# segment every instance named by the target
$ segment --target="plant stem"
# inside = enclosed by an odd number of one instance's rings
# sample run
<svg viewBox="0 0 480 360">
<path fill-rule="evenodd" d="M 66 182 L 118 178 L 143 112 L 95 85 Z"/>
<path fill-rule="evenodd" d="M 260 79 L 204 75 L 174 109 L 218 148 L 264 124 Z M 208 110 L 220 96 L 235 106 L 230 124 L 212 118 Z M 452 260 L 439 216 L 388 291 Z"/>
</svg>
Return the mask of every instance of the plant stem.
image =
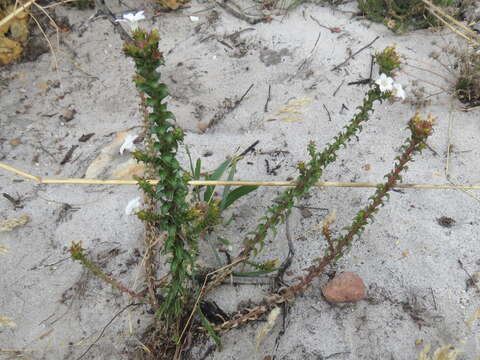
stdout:
<svg viewBox="0 0 480 360">
<path fill-rule="evenodd" d="M 93 274 L 101 279 L 105 282 L 108 283 L 122 292 L 127 293 L 133 297 L 144 299 L 144 296 L 139 294 L 134 291 L 129 289 L 119 282 L 107 275 L 96 265 L 92 261 L 88 260 L 84 254 L 84 249 L 82 248 L 80 243 L 73 242 L 70 249 L 71 255 L 73 259 L 81 262 L 83 266 L 93 273 Z"/>
<path fill-rule="evenodd" d="M 262 223 L 257 226 L 257 230 L 252 237 L 245 240 L 245 247 L 236 259 L 244 257 L 248 257 L 258 243 L 262 247 L 269 230 L 274 229 L 279 223 L 283 222 L 295 204 L 295 200 L 299 199 L 312 188 L 322 175 L 324 168 L 329 164 L 336 160 L 336 154 L 342 145 L 346 148 L 346 143 L 359 132 L 362 130 L 362 123 L 368 120 L 370 111 L 373 111 L 373 105 L 376 100 L 381 101 L 390 97 L 390 93 L 381 93 L 377 85 L 373 85 L 366 95 L 358 112 L 347 126 L 333 138 L 335 141 L 327 145 L 322 152 L 316 152 L 313 144 L 308 145 L 311 158 L 310 162 L 306 165 L 302 163 L 299 164 L 300 176 L 296 179 L 297 185 L 293 188 L 287 190 L 275 200 L 279 201 L 267 210 L 269 214 Z M 227 271 L 233 271 L 233 268 Z"/>
<path fill-rule="evenodd" d="M 400 173 L 408 168 L 407 163 L 411 161 L 414 153 L 419 152 L 425 147 L 425 141 L 431 133 L 433 121 L 425 121 L 416 116 L 410 122 L 409 126 L 412 132 L 411 137 L 407 140 L 402 148 L 403 152 L 397 160 L 393 170 L 386 176 L 387 182 L 378 186 L 368 205 L 358 212 L 353 221 L 346 234 L 337 238 L 332 242 L 330 239 L 326 254 L 320 259 L 318 264 L 309 268 L 306 276 L 298 283 L 287 288 L 280 294 L 273 294 L 268 304 L 256 308 L 241 317 L 240 322 L 241 323 L 257 318 L 268 311 L 273 307 L 286 301 L 292 298 L 298 293 L 304 291 L 316 277 L 323 273 L 325 268 L 336 261 L 343 256 L 345 251 L 350 247 L 355 236 L 359 236 L 367 224 L 369 218 L 373 221 L 373 216 L 383 204 L 383 200 L 388 197 L 388 192 L 394 188 L 397 183 L 401 178 Z M 227 328 L 232 325 L 237 327 L 236 319 L 216 327 L 219 329 Z"/>
</svg>

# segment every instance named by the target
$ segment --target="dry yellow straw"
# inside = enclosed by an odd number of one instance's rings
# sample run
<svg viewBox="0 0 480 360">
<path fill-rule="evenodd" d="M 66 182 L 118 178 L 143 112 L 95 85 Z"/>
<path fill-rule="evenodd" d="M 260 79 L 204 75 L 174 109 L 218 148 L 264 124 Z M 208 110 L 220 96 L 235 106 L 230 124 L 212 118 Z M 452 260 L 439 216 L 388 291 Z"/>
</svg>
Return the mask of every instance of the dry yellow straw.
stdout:
<svg viewBox="0 0 480 360">
<path fill-rule="evenodd" d="M 428 0 L 420 0 L 427 5 L 427 9 L 438 19 L 447 26 L 455 33 L 463 37 L 473 45 L 476 46 L 480 45 L 480 37 L 477 33 L 467 26 L 458 21 L 454 18 Z M 456 29 L 454 25 L 458 27 Z"/>
<path fill-rule="evenodd" d="M 107 180 L 93 179 L 69 178 L 46 179 L 26 173 L 13 167 L 0 163 L 0 168 L 4 169 L 39 183 L 46 184 L 85 184 L 108 185 L 136 185 L 139 183 L 135 180 L 117 180 L 111 179 Z M 297 182 L 291 181 L 188 181 L 189 185 L 196 186 L 203 186 L 207 185 L 220 186 L 240 186 L 244 185 L 257 186 L 295 186 Z M 480 190 L 480 185 L 443 185 L 421 184 L 399 184 L 394 187 L 397 188 L 430 189 L 475 189 Z M 370 188 L 377 187 L 379 183 L 355 183 L 333 182 L 321 182 L 314 185 L 317 187 L 337 187 L 360 188 Z M 146 180 L 152 184 L 157 184 L 159 180 Z"/>
<path fill-rule="evenodd" d="M 23 5 L 17 8 L 11 13 L 1 20 L 0 21 L 0 27 L 7 23 L 17 15 L 35 3 L 35 0 L 31 0 L 29 1 Z"/>
</svg>

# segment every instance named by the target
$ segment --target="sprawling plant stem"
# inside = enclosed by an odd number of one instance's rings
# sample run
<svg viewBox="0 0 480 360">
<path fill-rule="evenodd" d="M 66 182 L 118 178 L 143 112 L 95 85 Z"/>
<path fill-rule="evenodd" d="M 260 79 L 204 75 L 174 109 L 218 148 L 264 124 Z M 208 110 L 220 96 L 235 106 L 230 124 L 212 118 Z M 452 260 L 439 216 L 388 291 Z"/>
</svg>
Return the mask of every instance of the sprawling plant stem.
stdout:
<svg viewBox="0 0 480 360">
<path fill-rule="evenodd" d="M 134 297 L 143 299 L 145 297 L 139 294 L 132 290 L 128 288 L 116 280 L 112 278 L 106 274 L 92 261 L 88 260 L 80 243 L 72 242 L 70 249 L 70 252 L 73 259 L 79 261 L 87 269 L 102 280 L 116 288 L 120 291 L 128 294 Z"/>
<path fill-rule="evenodd" d="M 425 120 L 416 116 L 409 122 L 409 127 L 412 133 L 410 138 L 405 143 L 402 147 L 402 154 L 398 157 L 393 170 L 386 176 L 387 180 L 385 183 L 378 186 L 368 205 L 358 212 L 353 221 L 346 234 L 340 236 L 331 242 L 326 254 L 319 260 L 318 264 L 310 267 L 306 276 L 296 284 L 285 289 L 279 294 L 275 294 L 269 298 L 266 304 L 262 305 L 243 315 L 240 319 L 236 319 L 217 326 L 217 329 L 224 329 L 237 326 L 248 321 L 255 319 L 267 312 L 272 308 L 292 298 L 298 293 L 303 291 L 311 284 L 312 280 L 324 272 L 325 268 L 336 261 L 343 256 L 345 252 L 351 245 L 355 236 L 359 236 L 367 224 L 369 220 L 373 221 L 374 214 L 384 205 L 384 201 L 388 196 L 389 191 L 393 189 L 397 183 L 401 178 L 400 174 L 404 171 L 408 169 L 407 163 L 411 161 L 414 154 L 420 152 L 425 146 L 425 141 L 432 132 L 433 120 Z"/>
<path fill-rule="evenodd" d="M 173 323 L 182 314 L 183 308 L 188 296 L 187 284 L 190 279 L 193 269 L 195 254 L 195 239 L 186 235 L 186 228 L 191 218 L 189 214 L 189 206 L 186 202 L 188 175 L 184 174 L 176 158 L 178 146 L 184 139 L 184 132 L 172 122 L 176 119 L 167 109 L 167 104 L 163 102 L 168 93 L 166 85 L 160 82 L 160 73 L 155 69 L 164 64 L 163 55 L 158 51 L 159 33 L 155 31 L 148 33 L 139 29 L 133 32 L 134 42 L 126 43 L 124 47 L 124 53 L 134 59 L 137 71 L 137 75 L 134 80 L 139 91 L 145 95 L 145 101 L 151 110 L 147 117 L 149 123 L 147 133 L 151 145 L 147 151 L 134 153 L 136 159 L 145 163 L 147 167 L 155 170 L 155 174 L 159 182 L 155 187 L 144 179 L 138 179 L 139 184 L 143 191 L 155 201 L 159 203 L 158 211 L 152 212 L 153 208 L 137 213 L 141 219 L 155 224 L 159 232 L 165 232 L 166 236 L 163 249 L 163 253 L 167 255 L 170 266 L 169 273 L 171 278 L 166 290 L 166 294 L 157 314 L 168 323 Z"/>
<path fill-rule="evenodd" d="M 383 101 L 391 96 L 391 92 L 381 92 L 377 85 L 372 84 L 363 101 L 362 105 L 358 107 L 358 111 L 347 126 L 334 137 L 334 141 L 326 145 L 322 152 L 317 152 L 313 141 L 308 146 L 308 151 L 311 157 L 310 161 L 306 164 L 302 162 L 298 166 L 300 174 L 296 181 L 296 186 L 287 190 L 274 200 L 277 202 L 267 210 L 267 216 L 261 218 L 262 222 L 257 227 L 256 231 L 252 233 L 244 242 L 244 248 L 241 252 L 231 263 L 238 264 L 248 260 L 252 252 L 259 252 L 264 246 L 264 241 L 270 230 L 275 231 L 277 225 L 285 221 L 295 203 L 317 183 L 327 165 L 335 161 L 337 156 L 337 152 L 341 146 L 346 147 L 346 143 L 353 137 L 357 135 L 362 129 L 362 123 L 366 122 L 370 116 L 369 112 L 373 111 L 373 106 L 375 101 Z M 211 278 L 209 284 L 204 288 L 204 293 L 206 293 L 219 284 L 228 276 L 233 272 L 233 266 L 229 266 L 222 272 L 217 274 Z"/>
<path fill-rule="evenodd" d="M 296 186 L 287 190 L 276 199 L 276 204 L 272 205 L 267 211 L 268 215 L 263 218 L 263 222 L 258 225 L 256 231 L 250 237 L 245 240 L 245 247 L 239 256 L 246 256 L 252 251 L 256 251 L 256 246 L 260 244 L 260 250 L 264 245 L 264 241 L 270 229 L 274 230 L 277 225 L 283 222 L 290 212 L 295 203 L 295 200 L 298 200 L 310 190 L 318 181 L 327 165 L 335 161 L 337 156 L 337 152 L 341 146 L 346 147 L 346 143 L 353 137 L 362 130 L 362 123 L 368 120 L 370 111 L 373 111 L 373 105 L 376 100 L 381 101 L 391 96 L 390 93 L 382 93 L 379 89 L 377 85 L 373 85 L 366 95 L 361 106 L 358 107 L 359 111 L 345 128 L 334 137 L 334 142 L 328 144 L 322 152 L 317 152 L 313 141 L 309 144 L 308 149 L 311 159 L 307 164 L 301 163 L 298 166 L 300 174 L 296 181 Z"/>
</svg>

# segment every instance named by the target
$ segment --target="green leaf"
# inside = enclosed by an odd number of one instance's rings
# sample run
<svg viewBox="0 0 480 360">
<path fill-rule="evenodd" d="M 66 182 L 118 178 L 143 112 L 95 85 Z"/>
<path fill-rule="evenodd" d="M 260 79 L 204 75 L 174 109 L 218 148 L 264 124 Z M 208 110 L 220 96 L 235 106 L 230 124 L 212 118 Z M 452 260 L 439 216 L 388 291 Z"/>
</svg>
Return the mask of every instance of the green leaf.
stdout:
<svg viewBox="0 0 480 360">
<path fill-rule="evenodd" d="M 222 200 L 220 205 L 220 209 L 223 210 L 226 208 L 225 205 L 224 205 L 230 192 L 231 186 L 225 186 L 224 189 L 222 196 Z M 229 172 L 229 174 L 227 178 L 228 181 L 232 181 L 234 177 L 236 170 L 236 163 L 233 163 Z"/>
<path fill-rule="evenodd" d="M 232 159 L 229 159 L 224 162 L 210 175 L 206 177 L 206 180 L 219 180 L 222 176 L 232 161 Z M 207 186 L 207 188 L 204 195 L 204 201 L 210 202 L 213 196 L 214 190 L 215 190 L 215 186 Z"/>
<path fill-rule="evenodd" d="M 235 201 L 251 192 L 255 191 L 258 187 L 259 186 L 249 185 L 244 185 L 246 186 L 241 186 L 229 192 L 227 197 L 222 200 L 221 206 L 221 210 L 223 210 L 227 208 L 235 202 Z"/>
<path fill-rule="evenodd" d="M 222 348 L 222 346 L 220 338 L 214 329 L 212 325 L 205 316 L 202 312 L 199 307 L 197 307 L 197 311 L 201 319 L 203 325 L 206 329 L 208 333 L 209 334 L 220 349 Z"/>
<path fill-rule="evenodd" d="M 198 180 L 200 179 L 201 165 L 201 160 L 199 157 L 196 162 L 195 171 L 194 169 L 193 178 L 194 180 Z"/>
</svg>

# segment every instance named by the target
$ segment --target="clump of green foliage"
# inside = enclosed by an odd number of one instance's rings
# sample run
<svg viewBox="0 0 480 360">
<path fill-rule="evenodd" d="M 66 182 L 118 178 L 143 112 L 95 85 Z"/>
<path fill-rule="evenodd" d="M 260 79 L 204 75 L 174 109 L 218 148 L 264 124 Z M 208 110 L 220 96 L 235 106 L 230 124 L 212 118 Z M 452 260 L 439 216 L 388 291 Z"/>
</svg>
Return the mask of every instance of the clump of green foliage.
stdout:
<svg viewBox="0 0 480 360">
<path fill-rule="evenodd" d="M 396 51 L 394 46 L 389 46 L 382 51 L 376 53 L 374 57 L 375 61 L 378 65 L 379 69 L 379 73 L 383 73 L 390 77 L 394 75 L 394 71 L 399 69 L 401 64 L 400 58 Z"/>
<path fill-rule="evenodd" d="M 428 11 L 425 4 L 418 0 L 359 0 L 358 5 L 363 14 L 369 19 L 376 22 L 382 22 L 391 30 L 396 33 L 402 33 L 417 29 L 422 29 L 438 25 L 438 20 L 432 15 Z M 459 8 L 461 4 L 461 0 L 432 0 L 432 3 L 440 7 L 452 16 L 457 16 L 460 12 Z"/>
<path fill-rule="evenodd" d="M 134 81 L 144 100 L 148 109 L 146 136 L 149 149 L 134 152 L 134 157 L 145 164 L 158 181 L 155 186 L 145 179 L 138 179 L 140 188 L 158 205 L 155 211 L 143 210 L 137 213 L 140 219 L 154 224 L 160 233 L 166 233 L 166 238 L 163 245 L 163 254 L 167 256 L 169 267 L 169 280 L 161 290 L 162 301 L 157 313 L 158 318 L 169 324 L 175 324 L 175 334 L 179 334 L 181 323 L 177 320 L 183 316 L 187 305 L 192 299 L 192 281 L 195 275 L 198 238 L 222 222 L 222 212 L 241 197 L 256 189 L 256 186 L 241 186 L 234 189 L 226 187 L 220 200 L 214 198 L 215 186 L 207 186 L 203 193 L 198 189 L 194 192 L 193 201 L 187 200 L 189 180 L 198 180 L 201 176 L 201 162 L 199 158 L 194 166 L 191 160 L 191 174 L 182 169 L 176 157 L 179 146 L 183 143 L 185 133 L 175 122 L 175 116 L 169 111 L 164 100 L 169 94 L 166 85 L 160 81 L 161 74 L 157 70 L 164 62 L 163 54 L 158 50 L 159 35 L 155 30 L 149 33 L 137 28 L 132 35 L 134 41 L 125 43 L 123 52 L 134 60 L 137 74 Z M 218 180 L 227 170 L 229 180 L 233 179 L 238 159 L 234 158 L 224 162 L 211 174 L 206 175 L 207 180 Z"/>
<path fill-rule="evenodd" d="M 135 158 L 155 170 L 155 174 L 159 181 L 157 185 L 153 185 L 144 179 L 139 179 L 139 184 L 143 191 L 159 204 L 158 212 L 152 213 L 145 211 L 141 211 L 137 214 L 142 220 L 154 222 L 160 232 L 166 232 L 166 237 L 162 252 L 168 256 L 171 278 L 164 290 L 165 297 L 157 315 L 168 323 L 172 322 L 181 315 L 183 306 L 187 299 L 188 281 L 192 274 L 197 247 L 195 234 L 187 230 L 188 224 L 195 220 L 186 199 L 188 192 L 187 183 L 190 177 L 183 172 L 176 156 L 177 151 L 184 138 L 184 131 L 174 123 L 175 117 L 168 109 L 164 99 L 169 95 L 166 85 L 159 82 L 160 74 L 155 70 L 164 63 L 163 55 L 158 51 L 159 32 L 153 31 L 148 34 L 138 28 L 133 33 L 134 42 L 126 43 L 123 50 L 125 54 L 134 59 L 137 70 L 137 75 L 134 80 L 137 88 L 149 97 L 145 100 L 151 110 L 148 116 L 150 124 L 147 134 L 154 139 L 153 146 L 155 153 L 140 151 L 134 153 Z"/>
</svg>

